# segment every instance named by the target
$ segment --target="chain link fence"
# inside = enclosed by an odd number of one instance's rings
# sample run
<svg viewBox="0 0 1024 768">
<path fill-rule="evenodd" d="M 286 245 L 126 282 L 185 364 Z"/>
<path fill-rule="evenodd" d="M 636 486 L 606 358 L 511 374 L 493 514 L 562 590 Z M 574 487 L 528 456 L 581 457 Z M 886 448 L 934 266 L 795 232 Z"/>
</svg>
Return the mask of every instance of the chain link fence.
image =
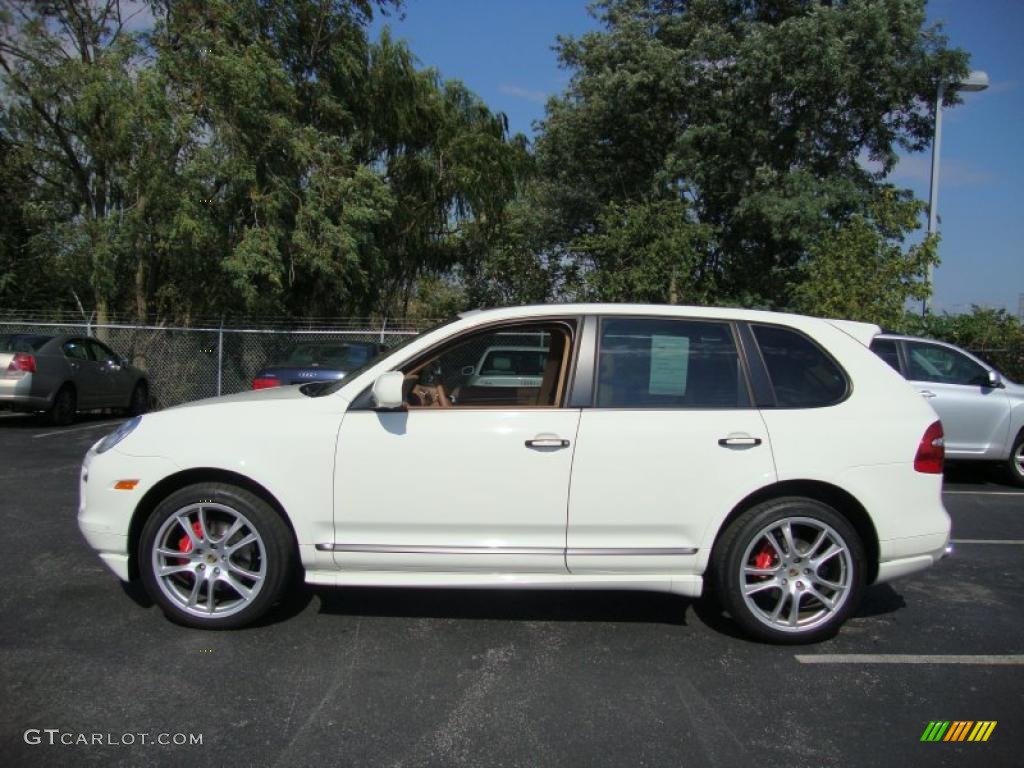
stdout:
<svg viewBox="0 0 1024 768">
<path fill-rule="evenodd" d="M 214 327 L 170 327 L 158 325 L 134 325 L 118 323 L 96 324 L 84 322 L 2 319 L 0 323 L 0 333 L 28 333 L 51 336 L 63 334 L 94 337 L 105 343 L 126 360 L 147 373 L 154 407 L 167 407 L 181 403 L 250 389 L 255 375 L 263 368 L 286 359 L 296 346 L 304 343 L 369 341 L 393 347 L 433 325 L 434 321 L 408 322 L 399 325 L 356 321 L 336 321 L 326 328 L 269 329 Z"/>
</svg>

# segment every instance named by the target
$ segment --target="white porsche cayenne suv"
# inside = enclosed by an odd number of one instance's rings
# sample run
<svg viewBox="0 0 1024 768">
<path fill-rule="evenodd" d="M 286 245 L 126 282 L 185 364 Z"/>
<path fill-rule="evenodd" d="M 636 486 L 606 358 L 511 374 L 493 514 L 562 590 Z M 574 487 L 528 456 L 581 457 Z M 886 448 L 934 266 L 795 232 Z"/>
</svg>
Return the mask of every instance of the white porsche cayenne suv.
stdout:
<svg viewBox="0 0 1024 768">
<path fill-rule="evenodd" d="M 86 539 L 121 580 L 139 579 L 170 619 L 195 628 L 235 628 L 254 621 L 279 601 L 298 576 L 315 585 L 658 590 L 696 598 L 708 587 L 739 626 L 754 638 L 781 643 L 811 642 L 832 635 L 856 607 L 864 587 L 926 568 L 946 553 L 951 522 L 941 502 L 942 428 L 929 404 L 869 348 L 877 326 L 747 310 L 641 305 L 554 305 L 471 312 L 415 338 L 336 382 L 274 388 L 202 401 L 133 419 L 89 449 L 81 471 L 79 525 Z M 539 347 L 547 351 L 541 377 L 520 387 L 490 387 L 473 374 L 483 352 L 492 347 Z"/>
</svg>

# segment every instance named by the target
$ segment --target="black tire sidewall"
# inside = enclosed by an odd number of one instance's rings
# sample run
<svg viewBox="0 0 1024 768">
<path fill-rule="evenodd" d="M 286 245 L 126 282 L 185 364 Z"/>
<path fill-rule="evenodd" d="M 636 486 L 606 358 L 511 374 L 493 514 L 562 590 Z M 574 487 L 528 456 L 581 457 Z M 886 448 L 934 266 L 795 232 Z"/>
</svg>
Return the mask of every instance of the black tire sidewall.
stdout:
<svg viewBox="0 0 1024 768">
<path fill-rule="evenodd" d="M 143 381 L 139 381 L 133 389 L 128 409 L 129 415 L 134 416 L 142 415 L 148 411 L 148 385 Z"/>
<path fill-rule="evenodd" d="M 716 545 L 712 557 L 712 581 L 721 606 L 747 635 L 761 641 L 779 644 L 802 644 L 816 642 L 834 636 L 844 622 L 856 609 L 863 594 L 867 569 L 867 561 L 863 544 L 855 529 L 846 518 L 830 506 L 813 499 L 798 497 L 787 497 L 764 502 L 749 509 L 730 524 Z M 767 526 L 788 517 L 803 517 L 815 519 L 830 526 L 842 537 L 850 551 L 853 570 L 851 591 L 844 605 L 823 624 L 801 632 L 788 632 L 772 629 L 753 615 L 743 599 L 740 572 L 743 555 L 752 538 Z"/>
<path fill-rule="evenodd" d="M 1015 455 L 1024 443 L 1024 430 L 1016 438 L 1012 444 L 1010 454 L 1007 460 L 1006 470 L 1009 477 L 1010 482 L 1020 487 L 1024 487 L 1024 476 L 1016 464 Z"/>
<path fill-rule="evenodd" d="M 146 521 L 140 537 L 137 555 L 139 571 L 147 593 L 161 608 L 167 617 L 176 623 L 195 628 L 212 629 L 233 629 L 252 623 L 265 614 L 280 600 L 295 571 L 295 547 L 293 535 L 279 513 L 262 498 L 244 489 L 224 483 L 202 483 L 188 486 L 176 491 L 160 502 Z M 153 572 L 151 555 L 157 533 L 163 523 L 180 509 L 205 500 L 231 507 L 246 517 L 257 530 L 266 548 L 267 570 L 261 591 L 251 603 L 239 612 L 226 617 L 200 617 L 186 613 L 163 593 Z"/>
<path fill-rule="evenodd" d="M 77 399 L 74 389 L 69 385 L 65 384 L 58 391 L 54 398 L 53 404 L 47 413 L 47 422 L 54 426 L 66 426 L 72 424 L 77 411 Z"/>
</svg>

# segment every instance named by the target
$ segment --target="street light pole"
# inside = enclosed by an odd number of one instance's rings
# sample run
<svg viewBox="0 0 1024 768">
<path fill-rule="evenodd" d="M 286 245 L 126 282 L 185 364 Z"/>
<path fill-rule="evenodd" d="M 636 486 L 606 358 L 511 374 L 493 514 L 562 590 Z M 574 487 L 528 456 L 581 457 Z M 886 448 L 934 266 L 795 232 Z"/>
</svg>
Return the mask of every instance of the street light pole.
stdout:
<svg viewBox="0 0 1024 768">
<path fill-rule="evenodd" d="M 940 81 L 936 97 L 929 195 L 929 213 L 927 233 L 929 237 L 935 234 L 938 228 L 938 192 L 940 161 L 942 117 L 942 106 L 947 83 Z M 965 79 L 948 85 L 960 91 L 981 91 L 989 86 L 989 77 L 985 71 L 975 70 Z M 934 265 L 929 263 L 927 269 L 927 285 L 930 291 L 934 291 Z M 922 317 L 928 313 L 928 296 L 922 300 Z"/>
</svg>

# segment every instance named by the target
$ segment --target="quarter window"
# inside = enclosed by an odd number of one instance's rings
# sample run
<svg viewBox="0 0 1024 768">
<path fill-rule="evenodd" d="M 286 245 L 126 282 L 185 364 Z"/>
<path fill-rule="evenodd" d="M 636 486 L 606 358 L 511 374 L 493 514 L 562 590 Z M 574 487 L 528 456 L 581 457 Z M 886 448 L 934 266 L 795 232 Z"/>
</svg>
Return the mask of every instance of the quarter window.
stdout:
<svg viewBox="0 0 1024 768">
<path fill-rule="evenodd" d="M 908 364 L 908 371 L 910 380 L 953 384 L 983 386 L 988 382 L 988 371 L 984 367 L 958 351 L 942 346 L 917 342 L 907 342 Z"/>
<path fill-rule="evenodd" d="M 597 377 L 597 407 L 648 408 L 733 408 L 749 406 L 749 397 L 732 331 L 728 323 L 688 320 L 624 318 L 605 318 L 601 324 Z"/>
<path fill-rule="evenodd" d="M 847 378 L 837 364 L 816 344 L 801 333 L 777 326 L 753 325 L 752 329 L 759 347 L 773 387 L 777 406 L 784 408 L 800 408 L 825 406 L 835 404 L 844 398 L 848 390 Z"/>
</svg>

